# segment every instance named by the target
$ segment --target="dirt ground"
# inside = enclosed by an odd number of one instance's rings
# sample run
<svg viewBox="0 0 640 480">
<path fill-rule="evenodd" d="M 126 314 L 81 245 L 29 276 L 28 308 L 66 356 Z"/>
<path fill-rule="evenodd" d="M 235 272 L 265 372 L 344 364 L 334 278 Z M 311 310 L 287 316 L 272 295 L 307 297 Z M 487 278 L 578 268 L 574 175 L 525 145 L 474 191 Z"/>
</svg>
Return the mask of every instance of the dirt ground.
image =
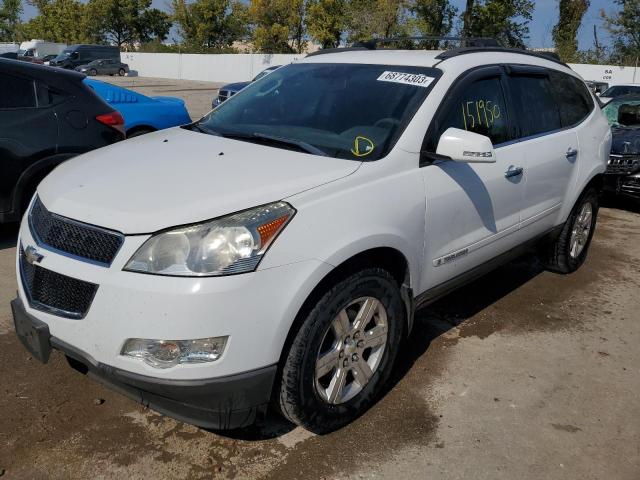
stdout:
<svg viewBox="0 0 640 480">
<path fill-rule="evenodd" d="M 232 432 L 208 432 L 156 414 L 70 369 L 61 355 L 55 352 L 49 364 L 42 365 L 28 355 L 13 333 L 9 302 L 15 295 L 15 226 L 0 226 L 0 479 L 110 479 L 114 478 L 229 479 L 475 479 L 482 480 L 599 479 L 634 480 L 640 479 L 640 207 L 618 202 L 602 210 L 590 255 L 582 269 L 567 277 L 544 272 L 534 256 L 523 257 L 419 312 L 414 333 L 403 349 L 390 390 L 370 411 L 346 428 L 326 436 L 315 436 L 272 415 L 253 428 Z M 197 90 L 188 97 L 191 109 L 199 109 L 216 92 Z M 139 82 L 136 88 L 155 90 L 183 88 L 143 79 L 125 79 Z"/>
</svg>

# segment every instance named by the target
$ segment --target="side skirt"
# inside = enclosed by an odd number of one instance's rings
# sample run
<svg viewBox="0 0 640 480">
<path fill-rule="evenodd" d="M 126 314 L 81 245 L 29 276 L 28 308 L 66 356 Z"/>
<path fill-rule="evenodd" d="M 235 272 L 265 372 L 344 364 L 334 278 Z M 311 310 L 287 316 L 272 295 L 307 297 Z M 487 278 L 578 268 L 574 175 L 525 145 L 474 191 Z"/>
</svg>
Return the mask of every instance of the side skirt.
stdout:
<svg viewBox="0 0 640 480">
<path fill-rule="evenodd" d="M 431 304 L 447 295 L 462 286 L 470 283 L 485 275 L 491 271 L 517 258 L 530 251 L 535 247 L 539 245 L 553 242 L 560 234 L 565 224 L 561 224 L 538 236 L 472 269 L 434 287 L 422 293 L 415 298 L 414 305 L 415 310 L 421 307 Z"/>
</svg>

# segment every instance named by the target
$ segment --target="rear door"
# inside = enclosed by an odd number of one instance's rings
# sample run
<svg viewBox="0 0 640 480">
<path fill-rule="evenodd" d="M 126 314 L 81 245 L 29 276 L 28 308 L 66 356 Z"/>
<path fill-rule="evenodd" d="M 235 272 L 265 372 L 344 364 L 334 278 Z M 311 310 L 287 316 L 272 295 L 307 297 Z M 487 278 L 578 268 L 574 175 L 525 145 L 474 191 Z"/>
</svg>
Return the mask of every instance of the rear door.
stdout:
<svg viewBox="0 0 640 480">
<path fill-rule="evenodd" d="M 56 154 L 58 129 L 56 119 L 52 108 L 42 91 L 42 86 L 30 78 L 16 74 L 1 73 L 0 79 L 0 166 L 2 173 L 0 177 L 0 211 L 7 212 L 13 209 L 13 193 L 20 178 L 37 160 Z"/>
<path fill-rule="evenodd" d="M 517 152 L 524 162 L 524 201 L 522 211 L 523 240 L 545 232 L 555 226 L 576 165 L 578 154 L 578 140 L 575 130 L 563 127 L 559 103 L 552 86 L 549 69 L 530 66 L 509 66 L 508 71 L 508 83 L 510 96 L 518 131 L 515 141 Z"/>
</svg>

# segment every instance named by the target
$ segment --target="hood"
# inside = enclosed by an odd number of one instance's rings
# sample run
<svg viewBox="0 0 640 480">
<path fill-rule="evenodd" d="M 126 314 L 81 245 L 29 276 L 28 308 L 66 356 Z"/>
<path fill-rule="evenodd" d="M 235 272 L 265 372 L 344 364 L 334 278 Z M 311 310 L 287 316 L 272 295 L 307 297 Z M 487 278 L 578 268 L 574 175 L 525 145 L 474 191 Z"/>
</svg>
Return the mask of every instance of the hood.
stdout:
<svg viewBox="0 0 640 480">
<path fill-rule="evenodd" d="M 611 151 L 612 154 L 640 154 L 640 127 L 636 128 L 620 128 L 612 127 L 612 133 L 613 137 Z"/>
<path fill-rule="evenodd" d="M 38 193 L 47 210 L 73 219 L 130 234 L 149 233 L 175 226 L 199 222 L 267 203 L 273 202 L 349 175 L 357 170 L 361 162 L 318 156 L 208 135 L 179 128 L 174 128 L 138 137 L 78 156 L 60 165 L 38 186 Z"/>
<path fill-rule="evenodd" d="M 218 90 L 222 91 L 230 91 L 237 92 L 241 90 L 250 84 L 252 82 L 236 82 L 238 83 L 233 83 L 225 85 Z"/>
</svg>

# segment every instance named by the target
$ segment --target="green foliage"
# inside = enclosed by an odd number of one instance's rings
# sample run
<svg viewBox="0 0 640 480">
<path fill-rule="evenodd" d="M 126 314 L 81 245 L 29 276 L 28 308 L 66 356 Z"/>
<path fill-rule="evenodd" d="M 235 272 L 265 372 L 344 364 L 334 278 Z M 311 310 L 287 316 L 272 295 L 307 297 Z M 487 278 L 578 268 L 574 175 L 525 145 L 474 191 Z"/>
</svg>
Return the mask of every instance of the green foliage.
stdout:
<svg viewBox="0 0 640 480">
<path fill-rule="evenodd" d="M 324 48 L 334 48 L 339 46 L 342 35 L 346 27 L 347 22 L 346 17 L 346 0 L 309 0 L 307 4 L 306 26 L 310 38 L 319 43 Z"/>
<path fill-rule="evenodd" d="M 416 0 L 411 8 L 416 20 L 416 28 L 419 33 L 426 36 L 446 36 L 452 31 L 454 20 L 457 14 L 457 9 L 450 4 L 449 0 Z M 440 42 L 427 42 L 426 46 L 430 48 L 438 48 Z"/>
<path fill-rule="evenodd" d="M 247 26 L 247 7 L 238 1 L 224 0 L 196 0 L 192 3 L 187 4 L 185 0 L 173 0 L 172 8 L 174 19 L 178 25 L 183 41 L 183 47 L 191 51 L 201 51 L 213 49 L 229 49 L 234 42 L 245 38 L 248 32 Z"/>
<path fill-rule="evenodd" d="M 268 53 L 299 53 L 303 51 L 306 45 L 305 36 L 305 7 L 304 0 L 251 0 L 249 8 L 249 17 L 253 26 L 252 37 L 254 46 L 258 51 Z"/>
<path fill-rule="evenodd" d="M 474 37 L 489 37 L 497 39 L 505 46 L 524 48 L 529 32 L 528 24 L 531 20 L 534 7 L 534 2 L 530 0 L 484 0 L 480 2 L 467 1 L 472 8 L 464 13 L 465 25 L 463 31 L 466 35 Z"/>
<path fill-rule="evenodd" d="M 351 0 L 347 7 L 347 28 L 348 40 L 352 42 L 363 41 L 373 38 L 385 38 L 397 36 L 406 36 L 412 32 L 413 23 L 410 19 L 410 0 Z"/>
<path fill-rule="evenodd" d="M 0 42 L 8 42 L 15 41 L 19 34 L 20 20 L 20 16 L 22 9 L 21 0 L 0 0 Z"/>
<path fill-rule="evenodd" d="M 50 41 L 70 44 L 87 42 L 95 40 L 88 34 L 90 30 L 88 23 L 87 6 L 76 0 L 38 0 L 35 4 L 39 11 L 38 15 L 22 26 L 25 38 L 41 38 Z"/>
<path fill-rule="evenodd" d="M 120 46 L 137 42 L 147 42 L 154 38 L 165 39 L 171 27 L 171 23 L 169 15 L 157 9 L 151 8 L 151 0 L 89 0 L 87 5 L 90 27 L 97 31 L 104 41 Z"/>
<path fill-rule="evenodd" d="M 613 45 L 612 60 L 617 63 L 629 65 L 634 65 L 640 56 L 640 0 L 614 0 L 614 3 L 618 5 L 620 9 L 617 13 L 609 17 L 605 15 L 606 25 L 614 40 Z"/>
<path fill-rule="evenodd" d="M 577 34 L 582 22 L 583 17 L 590 5 L 590 0 L 559 0 L 559 17 L 558 22 L 554 28 L 552 34 L 554 42 L 556 47 L 556 51 L 562 60 L 566 62 L 573 62 L 579 59 Z"/>
</svg>

